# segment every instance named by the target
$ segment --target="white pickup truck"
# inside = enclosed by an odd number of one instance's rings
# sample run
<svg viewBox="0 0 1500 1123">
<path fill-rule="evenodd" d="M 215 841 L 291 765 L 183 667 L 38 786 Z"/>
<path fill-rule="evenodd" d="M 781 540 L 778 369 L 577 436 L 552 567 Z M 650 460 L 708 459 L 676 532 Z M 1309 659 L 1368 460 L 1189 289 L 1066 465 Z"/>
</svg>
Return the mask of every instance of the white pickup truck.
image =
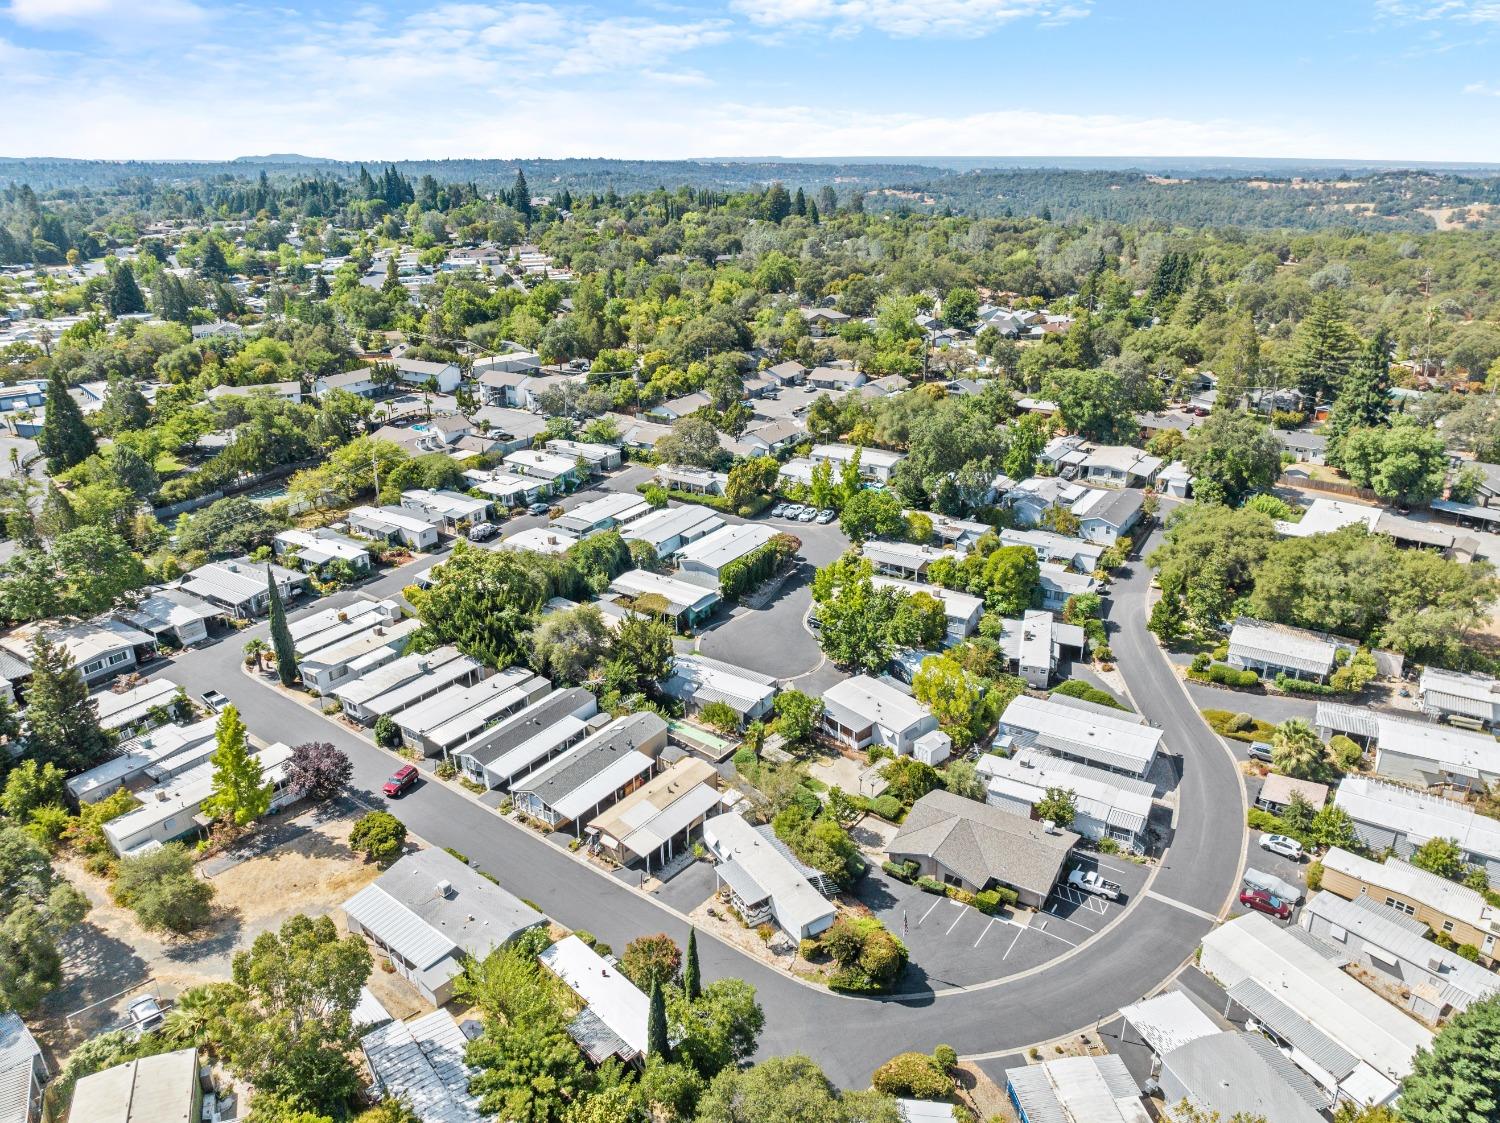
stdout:
<svg viewBox="0 0 1500 1123">
<path fill-rule="evenodd" d="M 1068 886 L 1074 889 L 1110 900 L 1118 900 L 1121 894 L 1121 889 L 1119 885 L 1101 877 L 1097 871 L 1086 871 L 1080 868 L 1072 871 L 1069 875 L 1067 881 Z"/>
</svg>

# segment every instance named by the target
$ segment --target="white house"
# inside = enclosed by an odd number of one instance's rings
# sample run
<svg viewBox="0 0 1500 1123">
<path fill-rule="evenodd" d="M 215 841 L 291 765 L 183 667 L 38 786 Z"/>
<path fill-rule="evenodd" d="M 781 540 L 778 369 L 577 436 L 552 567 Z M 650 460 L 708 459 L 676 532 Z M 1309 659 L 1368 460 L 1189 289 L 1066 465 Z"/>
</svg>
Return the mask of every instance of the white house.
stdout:
<svg viewBox="0 0 1500 1123">
<path fill-rule="evenodd" d="M 580 473 L 575 459 L 536 449 L 522 449 L 505 456 L 503 462 L 507 468 L 519 475 L 549 481 L 555 481 L 560 485 L 579 481 Z"/>
<path fill-rule="evenodd" d="M 672 556 L 685 546 L 724 526 L 724 520 L 710 509 L 694 504 L 684 504 L 657 509 L 637 518 L 620 531 L 627 541 L 640 541 L 650 546 L 659 558 L 665 559 Z"/>
<path fill-rule="evenodd" d="M 573 823 L 581 836 L 581 824 L 646 782 L 654 772 L 655 762 L 667 740 L 667 724 L 655 713 L 641 712 L 620 717 L 540 769 L 516 783 L 511 789 L 516 807 L 525 814 L 556 830 Z"/>
<path fill-rule="evenodd" d="M 548 918 L 442 849 L 426 848 L 403 856 L 389 869 L 343 904 L 350 932 L 364 936 L 385 959 L 433 1005 L 447 1003 L 467 958 L 481 959 L 529 929 L 545 925 Z"/>
<path fill-rule="evenodd" d="M 1154 787 L 1151 783 L 1026 748 L 1009 757 L 986 754 L 980 757 L 976 766 L 988 785 L 986 803 L 1031 818 L 1036 804 L 1044 799 L 1049 788 L 1060 788 L 1073 792 L 1077 815 L 1068 828 L 1090 839 L 1110 838 L 1132 849 L 1143 849 L 1153 801 Z"/>
<path fill-rule="evenodd" d="M 825 691 L 822 729 L 830 736 L 854 749 L 863 749 L 872 744 L 887 745 L 899 755 L 911 755 L 915 742 L 924 734 L 937 728 L 937 720 L 924 705 L 886 680 L 859 675 L 838 683 Z"/>
<path fill-rule="evenodd" d="M 451 490 L 412 489 L 402 492 L 400 506 L 436 526 L 445 533 L 456 534 L 464 526 L 492 520 L 492 504 L 486 499 L 479 499 Z"/>
<path fill-rule="evenodd" d="M 1351 656 L 1358 648 L 1357 642 L 1307 630 L 1241 617 L 1235 621 L 1230 636 L 1227 662 L 1234 667 L 1253 670 L 1269 678 L 1281 672 L 1293 678 L 1310 678 L 1319 682 L 1325 681 L 1337 666 L 1338 654 L 1341 650 Z"/>
<path fill-rule="evenodd" d="M 105 837 L 116 854 L 123 857 L 148 847 L 193 835 L 201 830 L 200 811 L 203 801 L 212 794 L 214 767 L 211 761 L 206 761 L 140 794 L 141 806 L 103 824 Z M 261 766 L 264 779 L 275 787 L 270 810 L 276 810 L 292 801 L 298 793 L 286 786 L 286 767 L 291 755 L 291 747 L 277 742 L 254 754 Z"/>
<path fill-rule="evenodd" d="M 555 527 L 572 535 L 583 537 L 617 528 L 649 513 L 652 508 L 640 495 L 630 492 L 612 492 L 580 504 L 553 521 Z"/>
<path fill-rule="evenodd" d="M 1432 722 L 1413 721 L 1375 713 L 1375 772 L 1384 777 L 1429 788 L 1452 787 L 1468 791 L 1484 792 L 1500 781 L 1500 744 L 1492 735 Z"/>
<path fill-rule="evenodd" d="M 546 450 L 559 456 L 572 457 L 575 461 L 584 460 L 595 475 L 620 467 L 622 460 L 621 449 L 612 445 L 564 439 L 549 439 L 545 445 Z"/>
<path fill-rule="evenodd" d="M 1408 859 L 1417 848 L 1436 837 L 1454 840 L 1464 861 L 1484 868 L 1492 885 L 1500 883 L 1500 820 L 1480 815 L 1465 804 L 1364 776 L 1346 775 L 1339 785 L 1334 800 L 1354 821 L 1356 834 L 1369 849 L 1378 852 L 1391 848 L 1399 858 Z"/>
<path fill-rule="evenodd" d="M 1292 1060 L 1324 1087 L 1363 1104 L 1378 1105 L 1395 1098 L 1402 1078 L 1409 1074 L 1417 1050 L 1431 1047 L 1433 1033 L 1339 968 L 1347 959 L 1297 927 L 1282 927 L 1260 913 L 1249 913 L 1208 932 L 1203 938 L 1200 966 L 1291 1049 Z M 1306 1026 L 1315 1031 L 1316 1042 L 1330 1041 L 1342 1051 L 1342 1058 L 1330 1050 L 1299 1047 Z M 1338 1059 L 1346 1074 L 1325 1067 Z"/>
<path fill-rule="evenodd" d="M 888 483 L 897 465 L 905 458 L 904 454 L 882 449 L 836 443 L 814 445 L 810 453 L 810 459 L 815 463 L 828 463 L 837 477 L 838 473 L 857 456 L 860 477 L 867 481 L 883 484 Z"/>
<path fill-rule="evenodd" d="M 740 717 L 742 723 L 766 718 L 771 712 L 777 691 L 776 678 L 696 654 L 682 654 L 674 657 L 672 673 L 661 684 L 662 693 L 697 709 L 714 702 L 729 705 Z"/>
<path fill-rule="evenodd" d="M 452 685 L 470 682 L 484 669 L 478 662 L 452 646 L 442 646 L 430 652 L 402 657 L 335 688 L 332 693 L 342 706 L 345 716 L 364 724 L 372 724 L 378 717 L 392 715 L 431 696 Z"/>
<path fill-rule="evenodd" d="M 714 589 L 719 589 L 725 568 L 733 563 L 741 560 L 770 543 L 779 533 L 775 527 L 762 523 L 746 523 L 725 526 L 682 547 L 677 553 L 678 575 L 683 581 Z"/>
<path fill-rule="evenodd" d="M 1500 725 L 1500 681 L 1490 676 L 1449 671 L 1429 667 L 1424 669 L 1419 679 L 1418 694 L 1423 711 L 1441 720 L 1457 719 L 1489 726 Z"/>
<path fill-rule="evenodd" d="M 429 550 L 437 545 L 441 533 L 436 525 L 408 510 L 395 506 L 374 507 L 360 504 L 350 510 L 347 517 L 348 526 L 353 530 L 389 544 L 398 542 L 410 549 Z"/>
<path fill-rule="evenodd" d="M 976 631 L 983 608 L 983 599 L 948 588 L 879 575 L 872 577 L 872 584 L 878 588 L 891 588 L 906 596 L 925 594 L 939 601 L 944 608 L 948 638 L 953 642 L 960 641 Z"/>
<path fill-rule="evenodd" d="M 1146 723 L 1139 715 L 1062 695 L 1055 694 L 1045 699 L 1020 694 L 1008 704 L 1000 719 L 1000 735 L 996 743 L 1013 750 L 1031 749 L 1142 779 L 1152 770 L 1161 741 L 1163 731 Z"/>
<path fill-rule="evenodd" d="M 391 363 L 399 379 L 408 385 L 420 388 L 432 382 L 436 383 L 438 393 L 450 394 L 457 389 L 463 378 L 460 369 L 455 363 L 426 361 L 404 358 L 395 358 Z"/>
<path fill-rule="evenodd" d="M 540 963 L 574 992 L 584 1007 L 568 1026 L 569 1034 L 593 1063 L 600 1064 L 612 1056 L 626 1063 L 643 1062 L 649 1045 L 647 1034 L 650 1000 L 611 962 L 606 960 L 575 935 L 570 935 L 546 948 L 539 957 Z"/>
<path fill-rule="evenodd" d="M 85 682 L 92 687 L 121 674 L 129 672 L 156 655 L 156 642 L 152 636 L 120 621 L 104 618 L 93 621 L 42 621 L 18 626 L 0 638 L 0 647 L 25 667 L 24 675 L 28 676 L 36 638 L 41 634 L 53 645 L 62 647 L 72 660 Z"/>
<path fill-rule="evenodd" d="M 358 573 L 368 572 L 372 566 L 368 546 L 328 528 L 317 528 L 310 530 L 292 528 L 278 533 L 273 540 L 273 548 L 278 559 L 303 570 L 325 574 L 337 563 L 342 562 Z"/>
<path fill-rule="evenodd" d="M 727 887 L 739 914 L 751 925 L 772 921 L 795 941 L 814 937 L 831 927 L 837 913 L 820 886 L 826 883 L 822 876 L 799 862 L 768 828 L 757 829 L 738 814 L 730 813 L 711 817 L 702 824 L 704 844 L 716 859 L 715 871 L 720 887 Z"/>
<path fill-rule="evenodd" d="M 679 629 L 691 629 L 711 616 L 721 599 L 718 590 L 685 580 L 637 569 L 627 571 L 617 576 L 609 586 L 611 592 L 628 597 L 633 604 L 639 604 L 643 598 L 658 598 L 665 604 L 661 614 L 672 620 Z"/>
</svg>

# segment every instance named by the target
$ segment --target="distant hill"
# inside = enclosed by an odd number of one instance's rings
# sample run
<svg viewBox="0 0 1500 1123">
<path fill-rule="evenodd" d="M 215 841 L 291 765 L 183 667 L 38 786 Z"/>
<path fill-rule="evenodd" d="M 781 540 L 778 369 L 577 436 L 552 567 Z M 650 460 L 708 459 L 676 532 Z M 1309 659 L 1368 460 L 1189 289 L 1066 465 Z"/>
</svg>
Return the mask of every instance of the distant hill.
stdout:
<svg viewBox="0 0 1500 1123">
<path fill-rule="evenodd" d="M 235 157 L 231 162 L 238 164 L 284 165 L 339 166 L 340 161 L 319 157 L 313 157 L 291 153 L 276 153 L 267 155 Z"/>
</svg>

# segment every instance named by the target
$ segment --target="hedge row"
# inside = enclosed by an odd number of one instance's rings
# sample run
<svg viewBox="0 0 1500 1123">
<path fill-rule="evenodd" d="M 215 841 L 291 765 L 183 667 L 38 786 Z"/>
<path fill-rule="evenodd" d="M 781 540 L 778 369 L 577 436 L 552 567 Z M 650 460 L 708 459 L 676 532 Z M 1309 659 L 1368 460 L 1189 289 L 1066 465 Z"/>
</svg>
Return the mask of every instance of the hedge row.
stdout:
<svg viewBox="0 0 1500 1123">
<path fill-rule="evenodd" d="M 1204 666 L 1204 660 L 1201 655 L 1188 670 L 1188 677 L 1195 681 L 1215 684 L 1236 688 L 1250 688 L 1260 685 L 1260 676 L 1254 670 L 1244 670 L 1222 663 L 1214 663 Z"/>
</svg>

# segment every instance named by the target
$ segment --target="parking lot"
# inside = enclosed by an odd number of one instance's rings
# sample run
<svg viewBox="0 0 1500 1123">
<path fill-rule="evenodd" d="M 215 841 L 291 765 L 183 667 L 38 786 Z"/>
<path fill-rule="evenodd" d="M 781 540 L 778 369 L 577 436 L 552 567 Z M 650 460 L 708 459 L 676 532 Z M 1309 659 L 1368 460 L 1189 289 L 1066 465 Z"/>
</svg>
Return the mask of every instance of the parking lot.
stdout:
<svg viewBox="0 0 1500 1123">
<path fill-rule="evenodd" d="M 900 882 L 874 869 L 863 879 L 857 891 L 858 898 L 895 934 L 904 940 L 912 956 L 904 989 L 972 986 L 1034 968 L 1070 951 L 1119 917 L 1134 894 L 1142 890 L 1150 870 L 1124 861 L 1099 867 L 1104 876 L 1122 885 L 1122 900 L 1113 903 L 1066 889 L 1056 890 L 1041 912 L 1017 910 L 990 917 L 974 908 Z M 1084 862 L 1085 868 L 1095 868 L 1092 858 Z"/>
</svg>

